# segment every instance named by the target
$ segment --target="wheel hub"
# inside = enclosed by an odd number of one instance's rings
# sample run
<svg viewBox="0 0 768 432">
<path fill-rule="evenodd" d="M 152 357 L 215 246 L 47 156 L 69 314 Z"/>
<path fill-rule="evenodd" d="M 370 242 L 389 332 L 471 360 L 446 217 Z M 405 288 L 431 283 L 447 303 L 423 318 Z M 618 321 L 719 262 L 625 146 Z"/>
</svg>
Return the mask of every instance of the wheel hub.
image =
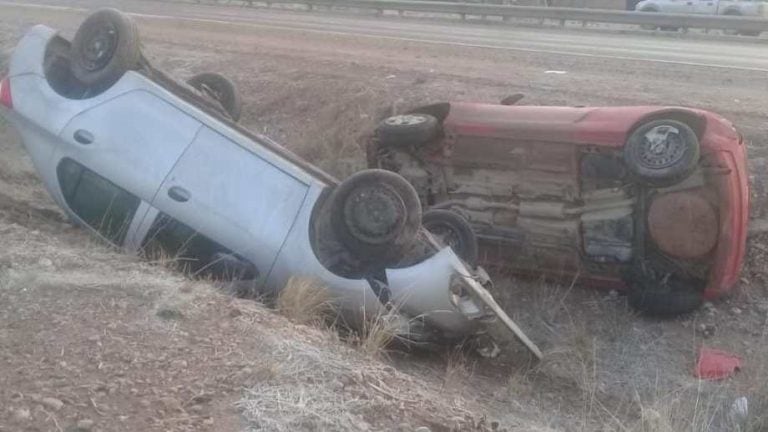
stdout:
<svg viewBox="0 0 768 432">
<path fill-rule="evenodd" d="M 398 235 L 405 223 L 405 216 L 406 210 L 405 205 L 398 193 L 387 185 L 382 184 L 361 187 L 351 193 L 344 206 L 344 215 L 346 224 L 352 235 L 364 242 L 371 244 L 384 244 L 394 239 Z"/>
<path fill-rule="evenodd" d="M 83 66 L 87 71 L 95 71 L 104 68 L 112 57 L 117 45 L 117 30 L 111 25 L 106 24 L 93 30 L 88 36 L 82 52 Z"/>
<path fill-rule="evenodd" d="M 385 120 L 385 123 L 392 126 L 407 126 L 425 123 L 426 121 L 426 117 L 419 115 L 408 114 L 406 115 L 398 115 L 390 117 Z"/>
<path fill-rule="evenodd" d="M 685 143 L 680 131 L 676 127 L 665 125 L 661 125 L 653 128 L 644 135 L 644 142 L 640 149 L 640 159 L 646 167 L 656 169 L 660 169 L 668 167 L 680 161 L 685 152 Z"/>
</svg>

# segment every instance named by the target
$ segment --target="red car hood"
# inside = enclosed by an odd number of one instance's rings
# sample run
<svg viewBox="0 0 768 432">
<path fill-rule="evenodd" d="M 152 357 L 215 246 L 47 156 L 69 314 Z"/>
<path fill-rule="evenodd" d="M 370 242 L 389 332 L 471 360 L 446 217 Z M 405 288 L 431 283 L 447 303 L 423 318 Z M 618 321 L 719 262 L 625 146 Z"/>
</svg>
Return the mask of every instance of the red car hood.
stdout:
<svg viewBox="0 0 768 432">
<path fill-rule="evenodd" d="M 444 125 L 447 131 L 462 135 L 523 139 L 546 142 L 560 142 L 612 146 L 623 146 L 629 133 L 640 123 L 656 117 L 684 117 L 700 134 L 710 121 L 725 122 L 726 129 L 732 129 L 730 123 L 716 115 L 705 111 L 686 108 L 650 106 L 622 107 L 567 107 L 545 106 L 512 106 L 459 102 L 450 103 Z"/>
</svg>

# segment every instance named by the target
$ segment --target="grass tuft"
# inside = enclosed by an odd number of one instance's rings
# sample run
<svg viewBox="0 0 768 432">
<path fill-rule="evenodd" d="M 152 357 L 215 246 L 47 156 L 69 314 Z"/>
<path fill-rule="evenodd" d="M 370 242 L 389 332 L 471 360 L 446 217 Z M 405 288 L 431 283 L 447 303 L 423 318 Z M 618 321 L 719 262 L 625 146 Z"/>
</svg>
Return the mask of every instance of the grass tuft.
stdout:
<svg viewBox="0 0 768 432">
<path fill-rule="evenodd" d="M 277 300 L 277 308 L 280 313 L 295 323 L 300 324 L 319 324 L 326 321 L 333 314 L 334 310 L 327 288 L 321 283 L 315 279 L 299 277 L 292 277 L 281 291 Z"/>
<path fill-rule="evenodd" d="M 361 327 L 352 341 L 362 352 L 371 357 L 380 357 L 387 352 L 387 349 L 396 337 L 400 317 L 395 310 L 386 311 L 382 308 L 379 312 L 373 316 L 368 316 L 364 317 Z"/>
</svg>

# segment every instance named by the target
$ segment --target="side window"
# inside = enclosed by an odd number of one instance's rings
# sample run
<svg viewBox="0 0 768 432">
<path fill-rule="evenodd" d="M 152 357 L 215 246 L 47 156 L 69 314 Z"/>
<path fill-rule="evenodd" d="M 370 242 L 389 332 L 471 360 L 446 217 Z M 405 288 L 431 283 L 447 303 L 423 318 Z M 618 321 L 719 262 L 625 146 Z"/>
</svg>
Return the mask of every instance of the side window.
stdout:
<svg viewBox="0 0 768 432">
<path fill-rule="evenodd" d="M 69 208 L 87 224 L 98 231 L 102 235 L 111 242 L 118 244 L 122 243 L 132 220 L 140 203 L 137 197 L 120 188 L 111 182 L 71 159 L 65 158 L 59 164 L 57 170 L 58 179 L 66 202 Z"/>
<path fill-rule="evenodd" d="M 147 258 L 154 261 L 168 261 L 174 263 L 179 269 L 197 277 L 211 277 L 217 280 L 254 280 L 258 278 L 259 274 L 256 268 L 246 260 L 218 243 L 197 232 L 190 227 L 176 220 L 165 214 L 161 213 L 156 218 L 142 244 L 142 249 Z"/>
</svg>

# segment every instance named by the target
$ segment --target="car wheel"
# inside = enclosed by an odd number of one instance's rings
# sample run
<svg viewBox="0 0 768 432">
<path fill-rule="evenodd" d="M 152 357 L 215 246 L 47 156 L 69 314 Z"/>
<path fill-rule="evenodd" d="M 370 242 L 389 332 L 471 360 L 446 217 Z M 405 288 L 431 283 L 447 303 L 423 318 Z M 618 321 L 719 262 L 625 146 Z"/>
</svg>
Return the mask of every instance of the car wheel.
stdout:
<svg viewBox="0 0 768 432">
<path fill-rule="evenodd" d="M 415 113 L 413 114 L 403 114 L 394 116 L 387 118 L 380 123 L 376 130 L 376 134 L 380 143 L 385 145 L 402 146 L 420 145 L 431 140 L 437 135 L 438 129 L 438 120 L 433 116 L 427 114 Z"/>
<path fill-rule="evenodd" d="M 456 254 L 468 264 L 473 267 L 476 266 L 478 258 L 478 242 L 475 234 L 467 220 L 463 217 L 455 212 L 447 210 L 436 209 L 425 211 L 422 218 L 422 225 L 439 240 L 445 245 L 451 247 Z"/>
<path fill-rule="evenodd" d="M 654 287 L 644 286 L 631 286 L 628 295 L 628 301 L 631 307 L 644 314 L 653 316 L 664 317 L 671 317 L 692 312 L 699 308 L 703 302 L 703 297 L 701 292 L 690 287 L 682 286 L 669 286 L 672 284 L 668 283 L 666 284 L 660 284 Z"/>
<path fill-rule="evenodd" d="M 412 245 L 421 226 L 421 205 L 416 190 L 404 178 L 393 172 L 377 169 L 368 169 L 354 174 L 337 186 L 333 193 L 331 221 L 335 232 L 341 242 L 351 252 L 369 259 L 388 259 L 394 257 Z"/>
<path fill-rule="evenodd" d="M 740 16 L 742 15 L 740 11 L 736 9 L 730 9 L 732 10 L 728 10 L 723 13 L 724 16 Z M 740 34 L 744 34 L 744 33 L 737 30 L 729 29 L 725 29 L 727 30 L 723 30 L 723 34 L 731 36 L 735 36 Z"/>
<path fill-rule="evenodd" d="M 640 26 L 641 28 L 645 30 L 649 30 L 653 31 L 658 29 L 659 27 L 655 25 L 654 25 L 645 24 Z M 640 10 L 640 12 L 647 13 L 657 13 L 658 11 L 657 9 L 653 8 L 645 8 Z"/>
<path fill-rule="evenodd" d="M 647 184 L 656 187 L 663 187 L 678 183 L 690 175 L 696 167 L 699 159 L 700 147 L 698 139 L 694 131 L 687 125 L 681 122 L 673 120 L 656 120 L 641 125 L 631 133 L 624 148 L 623 154 L 624 162 L 635 177 Z"/>
<path fill-rule="evenodd" d="M 70 52 L 71 70 L 76 79 L 89 88 L 99 91 L 108 88 L 124 75 L 125 71 L 139 69 L 141 62 L 141 54 L 138 30 L 135 23 L 129 17 L 114 9 L 101 9 L 90 15 L 79 27 L 73 39 Z"/>
<path fill-rule="evenodd" d="M 233 121 L 237 122 L 240 118 L 242 110 L 242 102 L 238 91 L 234 83 L 222 75 L 217 73 L 201 73 L 190 78 L 187 82 L 190 86 L 219 103 L 226 113 Z"/>
</svg>

